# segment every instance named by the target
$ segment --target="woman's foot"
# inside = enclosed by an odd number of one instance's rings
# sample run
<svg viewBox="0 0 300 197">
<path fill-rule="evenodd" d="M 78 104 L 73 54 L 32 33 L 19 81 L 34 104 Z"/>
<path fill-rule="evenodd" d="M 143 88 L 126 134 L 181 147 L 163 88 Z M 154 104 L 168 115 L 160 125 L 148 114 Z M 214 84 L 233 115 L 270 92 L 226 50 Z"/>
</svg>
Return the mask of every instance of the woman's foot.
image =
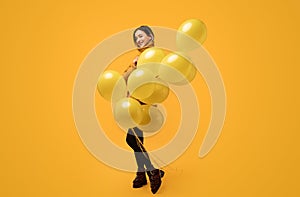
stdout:
<svg viewBox="0 0 300 197">
<path fill-rule="evenodd" d="M 147 171 L 148 177 L 149 175 L 151 190 L 151 191 L 154 195 L 157 192 L 160 187 L 162 182 L 161 179 L 161 175 L 163 176 L 164 174 L 163 170 L 161 174 L 161 172 L 159 169 L 155 169 L 151 171 Z"/>
<path fill-rule="evenodd" d="M 137 172 L 136 175 L 135 179 L 133 181 L 133 188 L 139 188 L 147 184 L 147 182 L 145 172 Z"/>
</svg>

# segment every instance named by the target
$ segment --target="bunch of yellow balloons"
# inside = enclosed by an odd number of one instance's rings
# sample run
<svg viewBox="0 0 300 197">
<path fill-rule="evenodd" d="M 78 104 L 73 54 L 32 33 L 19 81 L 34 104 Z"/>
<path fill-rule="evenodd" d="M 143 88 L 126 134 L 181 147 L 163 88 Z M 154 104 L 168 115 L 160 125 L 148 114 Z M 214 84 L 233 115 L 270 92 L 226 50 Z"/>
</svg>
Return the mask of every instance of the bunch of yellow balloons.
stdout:
<svg viewBox="0 0 300 197">
<path fill-rule="evenodd" d="M 104 98 L 112 103 L 114 118 L 119 125 L 125 129 L 137 126 L 146 132 L 154 132 L 160 129 L 164 122 L 164 117 L 162 113 L 154 104 L 161 103 L 166 100 L 169 94 L 169 84 L 182 85 L 189 83 L 194 79 L 197 71 L 191 60 L 184 52 L 194 49 L 205 41 L 206 37 L 206 28 L 204 23 L 197 19 L 190 19 L 181 24 L 177 32 L 176 44 L 178 48 L 178 52 L 172 52 L 166 55 L 162 49 L 155 47 L 148 48 L 140 54 L 137 64 L 137 68 L 130 74 L 126 83 L 122 75 L 115 71 L 111 70 L 107 70 L 100 75 L 97 87 L 99 94 Z"/>
<path fill-rule="evenodd" d="M 167 84 L 161 80 L 155 77 L 155 76 L 151 70 L 146 68 L 138 68 L 130 74 L 127 83 L 127 85 L 122 75 L 115 71 L 111 70 L 107 70 L 100 75 L 97 86 L 98 92 L 103 98 L 112 103 L 114 119 L 118 123 L 120 127 L 126 129 L 138 126 L 146 132 L 154 132 L 160 129 L 165 121 L 162 112 L 156 107 L 152 106 L 152 104 L 163 102 L 168 96 L 169 92 L 169 88 Z"/>
</svg>

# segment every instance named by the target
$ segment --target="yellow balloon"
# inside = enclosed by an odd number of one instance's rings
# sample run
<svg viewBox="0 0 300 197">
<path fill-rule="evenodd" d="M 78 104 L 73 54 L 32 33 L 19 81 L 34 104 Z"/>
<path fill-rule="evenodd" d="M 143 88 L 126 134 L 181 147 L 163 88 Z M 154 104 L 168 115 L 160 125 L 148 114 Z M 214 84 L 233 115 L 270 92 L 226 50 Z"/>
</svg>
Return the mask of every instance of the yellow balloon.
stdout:
<svg viewBox="0 0 300 197">
<path fill-rule="evenodd" d="M 151 119 L 149 113 L 149 111 L 150 105 L 141 105 L 142 115 L 142 119 L 140 123 L 138 124 L 141 125 L 148 125 L 146 124 L 150 123 Z"/>
<path fill-rule="evenodd" d="M 162 102 L 168 97 L 169 93 L 169 89 L 168 85 L 161 80 L 155 83 L 155 87 L 153 92 L 150 96 L 146 98 L 141 100 L 143 102 L 150 104 L 156 103 L 160 103 Z"/>
<path fill-rule="evenodd" d="M 145 98 L 149 97 L 153 92 L 155 87 L 155 84 L 151 82 L 143 84 L 138 87 L 133 91 L 132 90 L 131 96 L 137 99 L 142 100 Z"/>
<path fill-rule="evenodd" d="M 183 80 L 179 82 L 173 83 L 176 85 L 184 85 L 190 82 L 195 78 L 197 71 L 196 67 L 192 64 L 190 64 L 189 67 L 187 74 Z"/>
<path fill-rule="evenodd" d="M 149 115 L 151 120 L 148 124 L 144 125 L 139 125 L 139 128 L 144 132 L 152 133 L 157 131 L 162 128 L 162 127 L 164 123 L 164 116 L 162 112 L 156 107 L 150 106 L 149 109 Z"/>
<path fill-rule="evenodd" d="M 155 47 L 151 47 L 142 52 L 138 59 L 137 65 L 138 69 L 142 64 L 149 63 L 160 63 L 163 58 L 164 58 L 165 54 L 163 50 L 159 48 Z"/>
<path fill-rule="evenodd" d="M 187 77 L 191 71 L 192 71 L 194 66 L 192 64 L 189 60 L 179 53 L 170 53 L 162 60 L 160 69 L 159 70 L 159 78 L 160 78 L 167 82 L 177 84 L 175 83 L 181 82 L 188 79 L 187 78 Z"/>
<path fill-rule="evenodd" d="M 153 75 L 158 75 L 158 72 L 160 65 L 161 60 L 165 57 L 165 54 L 163 50 L 155 47 L 151 47 L 142 52 L 140 56 L 139 57 L 137 64 L 137 68 L 146 68 L 150 70 L 155 74 Z"/>
<path fill-rule="evenodd" d="M 176 41 L 177 46 L 179 50 L 184 51 L 192 50 L 198 47 L 198 44 L 203 44 L 206 39 L 207 35 L 207 31 L 206 26 L 201 20 L 197 19 L 190 19 L 183 22 L 178 29 L 178 31 Z"/>
<path fill-rule="evenodd" d="M 148 69 L 144 68 L 137 68 L 132 72 L 128 78 L 127 85 L 130 95 L 140 100 L 148 97 L 153 93 L 155 85 L 153 82 L 154 80 L 155 82 L 155 77 L 153 73 Z"/>
<path fill-rule="evenodd" d="M 142 120 L 143 118 L 143 114 L 142 109 L 140 103 L 136 100 L 132 98 L 124 98 L 120 100 L 113 106 L 113 110 L 114 118 L 119 125 L 124 128 L 129 128 L 134 127 L 139 124 Z"/>
<path fill-rule="evenodd" d="M 107 70 L 100 75 L 97 85 L 97 89 L 100 95 L 104 98 L 110 102 L 114 91 L 114 88 L 118 89 L 118 91 L 115 91 L 114 96 L 116 98 L 123 98 L 126 94 L 126 83 L 122 75 L 115 71 L 111 70 Z"/>
<path fill-rule="evenodd" d="M 191 63 L 190 68 L 188 72 L 188 75 L 186 77 L 189 82 L 190 82 L 195 78 L 197 71 L 196 67 L 192 64 Z"/>
<path fill-rule="evenodd" d="M 127 96 L 127 88 L 125 80 L 123 76 L 121 77 L 120 77 L 118 81 L 116 83 L 113 90 L 111 97 L 111 102 L 114 103 Z"/>
</svg>

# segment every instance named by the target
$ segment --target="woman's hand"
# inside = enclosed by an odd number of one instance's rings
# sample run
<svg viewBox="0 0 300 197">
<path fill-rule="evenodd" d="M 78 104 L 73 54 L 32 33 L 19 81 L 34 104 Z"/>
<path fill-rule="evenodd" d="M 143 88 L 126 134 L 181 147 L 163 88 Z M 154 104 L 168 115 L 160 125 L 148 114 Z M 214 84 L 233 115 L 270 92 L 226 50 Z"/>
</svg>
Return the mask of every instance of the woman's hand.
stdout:
<svg viewBox="0 0 300 197">
<path fill-rule="evenodd" d="M 135 67 L 136 68 L 139 57 L 140 56 L 136 56 L 134 60 L 133 59 L 133 64 Z"/>
<path fill-rule="evenodd" d="M 132 64 L 124 71 L 123 76 L 126 82 L 127 82 L 129 76 L 137 67 L 137 63 L 139 56 L 136 56 L 135 59 L 134 59 Z"/>
</svg>

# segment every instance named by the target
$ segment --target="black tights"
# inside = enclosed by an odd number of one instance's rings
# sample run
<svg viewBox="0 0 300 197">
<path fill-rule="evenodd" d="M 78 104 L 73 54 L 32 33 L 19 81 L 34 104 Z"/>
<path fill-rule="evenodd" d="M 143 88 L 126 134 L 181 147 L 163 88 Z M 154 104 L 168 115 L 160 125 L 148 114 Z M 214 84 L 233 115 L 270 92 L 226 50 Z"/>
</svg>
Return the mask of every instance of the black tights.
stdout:
<svg viewBox="0 0 300 197">
<path fill-rule="evenodd" d="M 139 172 L 144 171 L 146 166 L 146 170 L 149 171 L 154 170 L 154 169 L 153 165 L 152 165 L 148 154 L 145 149 L 143 145 L 143 133 L 139 128 L 135 127 L 129 129 L 126 137 L 126 141 L 129 146 L 133 149 Z M 138 140 L 137 138 L 136 136 L 138 136 Z M 135 134 L 133 133 L 134 131 L 135 133 Z M 142 144 L 140 144 L 141 141 Z"/>
</svg>

